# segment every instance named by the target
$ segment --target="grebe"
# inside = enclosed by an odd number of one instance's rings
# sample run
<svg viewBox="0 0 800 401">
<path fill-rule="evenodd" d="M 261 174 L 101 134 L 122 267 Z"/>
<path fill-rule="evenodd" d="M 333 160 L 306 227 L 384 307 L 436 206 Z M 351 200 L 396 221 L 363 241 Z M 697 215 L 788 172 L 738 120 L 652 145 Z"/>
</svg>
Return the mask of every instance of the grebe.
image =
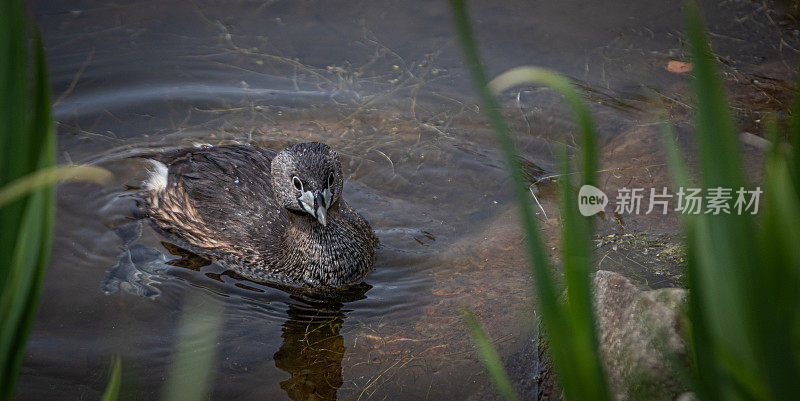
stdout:
<svg viewBox="0 0 800 401">
<path fill-rule="evenodd" d="M 296 285 L 339 287 L 360 282 L 370 270 L 374 261 L 374 250 L 377 240 L 368 222 L 341 198 L 344 178 L 337 153 L 325 144 L 312 142 L 296 144 L 277 153 L 252 145 L 203 146 L 147 156 L 153 167 L 143 185 L 146 215 L 157 227 L 187 244 L 196 251 L 218 257 L 228 267 L 253 280 L 289 282 Z"/>
</svg>

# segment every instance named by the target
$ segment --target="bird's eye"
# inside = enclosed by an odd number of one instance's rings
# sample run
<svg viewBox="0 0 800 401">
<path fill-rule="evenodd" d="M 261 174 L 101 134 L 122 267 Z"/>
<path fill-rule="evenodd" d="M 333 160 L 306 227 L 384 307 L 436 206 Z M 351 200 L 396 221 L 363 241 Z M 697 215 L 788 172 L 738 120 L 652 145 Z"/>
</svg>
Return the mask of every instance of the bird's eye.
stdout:
<svg viewBox="0 0 800 401">
<path fill-rule="evenodd" d="M 301 180 L 296 176 L 295 175 L 292 179 L 292 182 L 294 186 L 298 191 L 302 191 L 303 189 L 303 184 Z"/>
<path fill-rule="evenodd" d="M 334 180 L 334 174 L 332 171 L 329 175 L 328 180 L 328 186 L 329 188 L 333 186 Z"/>
</svg>

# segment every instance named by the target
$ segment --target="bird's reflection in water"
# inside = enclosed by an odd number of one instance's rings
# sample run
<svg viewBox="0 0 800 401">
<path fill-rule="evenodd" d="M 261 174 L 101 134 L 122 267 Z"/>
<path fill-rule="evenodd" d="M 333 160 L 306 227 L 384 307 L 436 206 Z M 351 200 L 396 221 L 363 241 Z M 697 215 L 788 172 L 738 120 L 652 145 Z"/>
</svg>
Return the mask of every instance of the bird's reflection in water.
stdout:
<svg viewBox="0 0 800 401">
<path fill-rule="evenodd" d="M 337 390 L 343 385 L 342 362 L 346 348 L 340 330 L 349 311 L 343 308 L 345 304 L 366 298 L 366 292 L 372 287 L 364 282 L 344 289 L 322 289 L 310 290 L 273 283 L 260 284 L 283 291 L 290 295 L 287 312 L 288 318 L 282 326 L 282 344 L 274 356 L 275 366 L 291 376 L 279 384 L 291 400 L 337 400 Z M 211 258 L 199 255 L 166 241 L 161 243 L 175 258 L 170 259 L 156 250 L 139 245 L 128 246 L 141 235 L 141 222 L 136 222 L 123 227 L 124 250 L 118 258 L 118 263 L 107 272 L 101 287 L 108 293 L 117 292 L 121 289 L 141 295 L 157 297 L 161 291 L 143 281 L 142 277 L 155 277 L 156 273 L 164 271 L 167 265 L 198 271 L 212 263 Z M 232 270 L 227 270 L 220 274 L 208 272 L 204 275 L 224 284 L 223 275 L 234 279 L 237 287 L 262 293 L 265 291 L 244 283 L 255 284 L 242 277 Z"/>
<path fill-rule="evenodd" d="M 364 283 L 345 290 L 328 291 L 323 294 L 293 294 L 291 298 L 297 303 L 289 303 L 287 312 L 288 320 L 283 324 L 282 333 L 283 342 L 280 348 L 274 355 L 275 366 L 290 374 L 290 378 L 279 384 L 291 400 L 336 400 L 338 390 L 343 383 L 342 372 L 342 361 L 345 351 L 344 339 L 339 333 L 348 311 L 343 309 L 344 303 L 364 298 L 366 291 L 372 287 Z"/>
<path fill-rule="evenodd" d="M 337 310 L 322 311 L 290 303 L 288 310 L 289 319 L 283 324 L 282 335 L 283 343 L 274 356 L 275 366 L 290 374 L 290 378 L 280 383 L 280 386 L 292 400 L 335 400 L 337 392 L 342 383 L 342 361 L 345 349 L 343 337 L 339 333 L 345 315 Z"/>
</svg>

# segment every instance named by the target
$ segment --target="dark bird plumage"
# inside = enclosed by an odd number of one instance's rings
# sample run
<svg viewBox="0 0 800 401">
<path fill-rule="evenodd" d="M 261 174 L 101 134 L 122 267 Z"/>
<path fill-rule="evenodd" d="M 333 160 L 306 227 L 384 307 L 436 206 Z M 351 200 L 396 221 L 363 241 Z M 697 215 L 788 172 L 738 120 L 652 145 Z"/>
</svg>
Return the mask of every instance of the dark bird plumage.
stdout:
<svg viewBox="0 0 800 401">
<path fill-rule="evenodd" d="M 376 240 L 369 224 L 341 198 L 344 178 L 337 153 L 326 145 L 319 143 L 301 143 L 277 152 L 247 145 L 189 148 L 150 157 L 153 167 L 145 184 L 145 203 L 148 216 L 157 227 L 183 241 L 198 251 L 219 257 L 240 274 L 258 281 L 288 281 L 295 284 L 338 287 L 360 282 L 373 266 Z"/>
</svg>

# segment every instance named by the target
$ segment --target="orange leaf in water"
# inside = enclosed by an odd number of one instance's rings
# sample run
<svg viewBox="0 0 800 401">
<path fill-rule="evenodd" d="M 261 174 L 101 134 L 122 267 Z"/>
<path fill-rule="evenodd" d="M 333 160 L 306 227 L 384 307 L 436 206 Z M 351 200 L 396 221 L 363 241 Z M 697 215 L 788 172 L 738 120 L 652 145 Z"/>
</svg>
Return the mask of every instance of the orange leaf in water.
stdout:
<svg viewBox="0 0 800 401">
<path fill-rule="evenodd" d="M 675 60 L 670 60 L 667 64 L 665 68 L 671 72 L 680 74 L 692 71 L 693 67 L 692 63 L 683 62 Z"/>
</svg>

